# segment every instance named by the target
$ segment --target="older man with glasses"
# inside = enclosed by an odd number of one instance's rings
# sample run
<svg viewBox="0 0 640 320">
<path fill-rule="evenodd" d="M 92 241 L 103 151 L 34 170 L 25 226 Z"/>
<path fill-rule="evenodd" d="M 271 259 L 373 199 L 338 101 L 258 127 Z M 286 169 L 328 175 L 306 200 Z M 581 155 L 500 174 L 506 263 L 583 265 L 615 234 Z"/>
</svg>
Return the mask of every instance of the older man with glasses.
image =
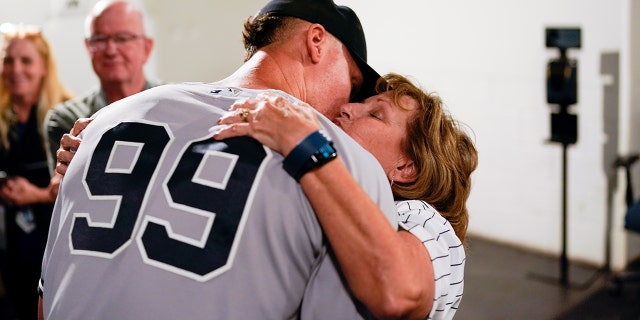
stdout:
<svg viewBox="0 0 640 320">
<path fill-rule="evenodd" d="M 77 119 L 88 117 L 107 105 L 126 97 L 161 84 L 161 82 L 147 79 L 143 69 L 150 56 L 153 46 L 153 39 L 145 35 L 142 10 L 133 4 L 123 0 L 100 0 L 94 7 L 86 19 L 85 28 L 85 45 L 89 54 L 93 68 L 100 82 L 100 86 L 84 95 L 72 100 L 58 105 L 48 113 L 45 123 L 45 129 L 49 166 L 51 170 L 55 170 L 56 154 L 62 134 L 68 133 Z"/>
</svg>

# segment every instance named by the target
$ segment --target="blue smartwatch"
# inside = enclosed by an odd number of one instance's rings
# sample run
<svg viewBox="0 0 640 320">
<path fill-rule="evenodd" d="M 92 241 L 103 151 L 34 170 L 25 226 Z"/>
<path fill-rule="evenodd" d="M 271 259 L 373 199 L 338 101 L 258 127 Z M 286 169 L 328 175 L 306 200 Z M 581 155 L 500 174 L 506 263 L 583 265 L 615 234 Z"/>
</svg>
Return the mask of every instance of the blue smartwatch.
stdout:
<svg viewBox="0 0 640 320">
<path fill-rule="evenodd" d="M 320 167 L 337 157 L 337 152 L 333 146 L 333 142 L 321 131 L 317 130 L 306 137 L 286 156 L 283 162 L 283 169 L 298 182 L 303 175 L 312 170 Z"/>
</svg>

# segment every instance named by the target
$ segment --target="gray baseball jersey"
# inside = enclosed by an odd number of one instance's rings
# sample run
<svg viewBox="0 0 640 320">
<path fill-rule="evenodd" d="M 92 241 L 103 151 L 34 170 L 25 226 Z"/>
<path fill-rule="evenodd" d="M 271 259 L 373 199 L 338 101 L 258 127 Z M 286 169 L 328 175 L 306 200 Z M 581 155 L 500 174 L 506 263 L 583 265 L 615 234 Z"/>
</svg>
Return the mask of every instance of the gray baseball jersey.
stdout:
<svg viewBox="0 0 640 320">
<path fill-rule="evenodd" d="M 234 101 L 265 91 L 217 87 L 199 82 L 160 86 L 129 97 L 102 109 L 84 132 L 83 141 L 63 180 L 54 210 L 49 237 L 42 267 L 41 289 L 46 319 L 298 319 L 306 287 L 317 270 L 336 269 L 327 251 L 321 228 L 305 196 L 296 182 L 282 168 L 282 157 L 248 137 L 216 141 L 211 138 L 217 120 Z M 373 157 L 328 120 L 320 115 L 323 130 L 333 139 L 339 155 L 356 179 L 383 210 L 392 225 L 397 227 L 397 215 L 386 176 Z M 334 274 L 335 288 L 349 292 Z M 278 91 L 289 99 L 295 98 Z"/>
</svg>

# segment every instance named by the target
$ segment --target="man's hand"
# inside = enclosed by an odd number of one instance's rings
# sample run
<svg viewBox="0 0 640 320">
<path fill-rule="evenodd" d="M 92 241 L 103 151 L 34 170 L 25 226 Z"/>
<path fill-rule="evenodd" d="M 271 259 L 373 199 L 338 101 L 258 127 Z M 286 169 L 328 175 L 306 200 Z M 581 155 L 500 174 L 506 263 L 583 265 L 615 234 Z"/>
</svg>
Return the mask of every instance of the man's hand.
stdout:
<svg viewBox="0 0 640 320">
<path fill-rule="evenodd" d="M 62 175 L 66 174 L 67 169 L 70 162 L 73 159 L 75 152 L 79 147 L 82 139 L 77 136 L 82 132 L 93 119 L 87 118 L 79 118 L 75 123 L 69 134 L 64 134 L 60 141 L 60 147 L 56 153 L 57 161 L 56 168 L 56 172 Z"/>
</svg>

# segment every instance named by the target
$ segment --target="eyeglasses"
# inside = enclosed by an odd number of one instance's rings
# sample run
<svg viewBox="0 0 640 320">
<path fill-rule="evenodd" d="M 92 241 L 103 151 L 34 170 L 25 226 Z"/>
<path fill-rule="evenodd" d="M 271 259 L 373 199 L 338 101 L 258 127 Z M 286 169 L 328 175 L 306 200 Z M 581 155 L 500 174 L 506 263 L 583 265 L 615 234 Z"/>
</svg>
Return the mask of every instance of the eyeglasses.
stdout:
<svg viewBox="0 0 640 320">
<path fill-rule="evenodd" d="M 89 46 L 92 51 L 102 51 L 106 49 L 110 40 L 112 40 L 116 47 L 121 48 L 128 45 L 132 41 L 145 38 L 145 35 L 139 35 L 121 32 L 112 35 L 100 34 L 95 34 L 87 39 Z"/>
</svg>

